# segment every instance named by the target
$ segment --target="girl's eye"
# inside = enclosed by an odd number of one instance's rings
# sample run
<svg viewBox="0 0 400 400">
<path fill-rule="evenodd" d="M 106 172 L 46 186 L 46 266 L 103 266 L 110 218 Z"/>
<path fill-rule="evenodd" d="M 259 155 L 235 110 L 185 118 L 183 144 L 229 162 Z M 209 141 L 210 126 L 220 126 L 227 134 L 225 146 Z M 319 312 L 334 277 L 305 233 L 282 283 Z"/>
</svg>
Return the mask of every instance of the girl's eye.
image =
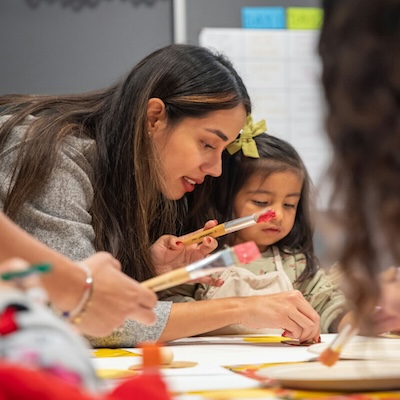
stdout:
<svg viewBox="0 0 400 400">
<path fill-rule="evenodd" d="M 265 207 L 269 204 L 268 203 L 267 201 L 259 201 L 253 200 L 253 202 L 252 200 L 253 204 L 257 205 L 256 206 L 264 208 Z"/>
<path fill-rule="evenodd" d="M 284 204 L 285 207 L 290 208 L 296 209 L 296 205 L 292 204 Z"/>
</svg>

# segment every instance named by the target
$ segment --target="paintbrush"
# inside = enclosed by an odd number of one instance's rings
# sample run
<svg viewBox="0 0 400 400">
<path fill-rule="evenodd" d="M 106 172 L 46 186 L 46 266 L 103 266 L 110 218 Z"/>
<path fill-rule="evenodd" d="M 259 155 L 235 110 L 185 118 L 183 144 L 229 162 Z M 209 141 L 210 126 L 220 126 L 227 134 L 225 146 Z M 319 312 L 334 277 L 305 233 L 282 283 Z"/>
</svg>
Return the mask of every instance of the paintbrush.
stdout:
<svg viewBox="0 0 400 400">
<path fill-rule="evenodd" d="M 17 280 L 25 278 L 32 275 L 48 273 L 52 269 L 51 265 L 47 264 L 37 264 L 29 267 L 29 268 L 18 270 L 7 271 L 0 274 L 0 279 L 4 281 Z"/>
<path fill-rule="evenodd" d="M 191 280 L 195 280 L 213 273 L 222 271 L 228 267 L 240 264 L 246 264 L 260 258 L 261 255 L 255 242 L 251 241 L 226 248 L 210 255 L 205 258 L 190 264 L 188 266 L 176 269 L 142 282 L 142 286 L 149 288 L 156 292 L 162 290 L 185 283 Z"/>
<path fill-rule="evenodd" d="M 214 227 L 197 233 L 181 239 L 181 240 L 185 245 L 189 245 L 201 242 L 205 237 L 210 236 L 216 238 L 224 235 L 230 233 L 243 229 L 262 222 L 267 222 L 274 218 L 275 218 L 275 211 L 271 210 L 265 210 L 245 217 L 235 219 L 218 225 Z"/>
<path fill-rule="evenodd" d="M 323 364 L 327 366 L 332 366 L 336 363 L 340 356 L 340 354 L 344 346 L 348 343 L 350 339 L 358 333 L 358 329 L 354 328 L 350 323 L 347 323 L 332 342 L 319 356 L 319 361 Z"/>
</svg>

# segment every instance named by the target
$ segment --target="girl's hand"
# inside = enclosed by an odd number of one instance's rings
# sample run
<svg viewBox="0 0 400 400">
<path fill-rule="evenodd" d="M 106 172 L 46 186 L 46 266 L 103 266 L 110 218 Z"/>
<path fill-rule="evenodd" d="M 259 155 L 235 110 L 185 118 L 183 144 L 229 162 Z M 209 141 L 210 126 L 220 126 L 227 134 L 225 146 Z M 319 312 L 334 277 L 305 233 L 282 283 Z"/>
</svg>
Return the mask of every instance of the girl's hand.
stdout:
<svg viewBox="0 0 400 400">
<path fill-rule="evenodd" d="M 214 238 L 210 237 L 205 237 L 202 243 L 185 246 L 181 241 L 183 237 L 190 236 L 187 235 L 180 237 L 169 235 L 163 235 L 154 243 L 150 250 L 151 250 L 152 257 L 157 274 L 160 275 L 175 269 L 186 266 L 205 257 L 211 252 L 217 248 L 218 244 Z M 221 280 L 217 280 L 210 277 L 205 277 L 197 281 L 218 286 L 223 283 Z M 203 229 L 196 231 L 196 233 L 206 229 L 209 229 L 218 224 L 216 220 L 210 220 L 205 225 Z"/>
</svg>

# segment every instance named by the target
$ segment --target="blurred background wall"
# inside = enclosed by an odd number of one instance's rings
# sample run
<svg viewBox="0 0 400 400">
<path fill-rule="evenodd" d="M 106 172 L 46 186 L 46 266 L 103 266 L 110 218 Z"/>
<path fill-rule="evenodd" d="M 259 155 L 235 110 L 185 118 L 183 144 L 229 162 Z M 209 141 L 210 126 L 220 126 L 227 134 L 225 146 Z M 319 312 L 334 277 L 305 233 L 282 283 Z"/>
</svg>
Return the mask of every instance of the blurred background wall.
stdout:
<svg viewBox="0 0 400 400">
<path fill-rule="evenodd" d="M 172 0 L 0 0 L 0 94 L 11 93 L 70 93 L 91 90 L 108 85 L 131 68 L 135 63 L 154 50 L 172 43 Z"/>
<path fill-rule="evenodd" d="M 319 0 L 65 0 L 0 0 L 0 94 L 11 93 L 70 93 L 91 90 L 108 85 L 131 68 L 135 63 L 154 50 L 177 41 L 192 43 L 198 43 L 198 37 L 202 27 L 241 27 L 241 8 L 245 6 L 314 6 L 319 4 Z M 179 30 L 182 34 L 177 36 L 177 25 Z"/>
<path fill-rule="evenodd" d="M 320 0 L 186 0 L 187 32 L 187 37 L 188 41 L 193 42 L 197 41 L 202 27 L 241 27 L 241 7 L 320 7 Z"/>
</svg>

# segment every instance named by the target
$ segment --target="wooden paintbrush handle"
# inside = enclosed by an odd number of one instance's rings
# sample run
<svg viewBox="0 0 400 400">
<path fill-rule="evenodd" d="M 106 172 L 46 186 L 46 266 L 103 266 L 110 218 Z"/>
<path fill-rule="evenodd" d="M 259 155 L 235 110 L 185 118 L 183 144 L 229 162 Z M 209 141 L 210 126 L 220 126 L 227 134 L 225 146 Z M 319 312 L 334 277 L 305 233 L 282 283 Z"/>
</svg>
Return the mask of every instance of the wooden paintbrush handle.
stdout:
<svg viewBox="0 0 400 400">
<path fill-rule="evenodd" d="M 216 238 L 226 234 L 227 233 L 225 229 L 224 224 L 221 224 L 207 230 L 204 230 L 194 234 L 188 236 L 188 237 L 184 238 L 180 238 L 180 239 L 185 245 L 189 245 L 202 242 L 202 241 L 205 237 L 210 236 Z"/>
<path fill-rule="evenodd" d="M 155 277 L 142 282 L 141 281 L 141 285 L 147 288 L 151 289 L 156 292 L 170 288 L 181 284 L 186 282 L 190 279 L 190 275 L 187 271 L 185 267 L 184 268 L 180 268 Z"/>
</svg>

